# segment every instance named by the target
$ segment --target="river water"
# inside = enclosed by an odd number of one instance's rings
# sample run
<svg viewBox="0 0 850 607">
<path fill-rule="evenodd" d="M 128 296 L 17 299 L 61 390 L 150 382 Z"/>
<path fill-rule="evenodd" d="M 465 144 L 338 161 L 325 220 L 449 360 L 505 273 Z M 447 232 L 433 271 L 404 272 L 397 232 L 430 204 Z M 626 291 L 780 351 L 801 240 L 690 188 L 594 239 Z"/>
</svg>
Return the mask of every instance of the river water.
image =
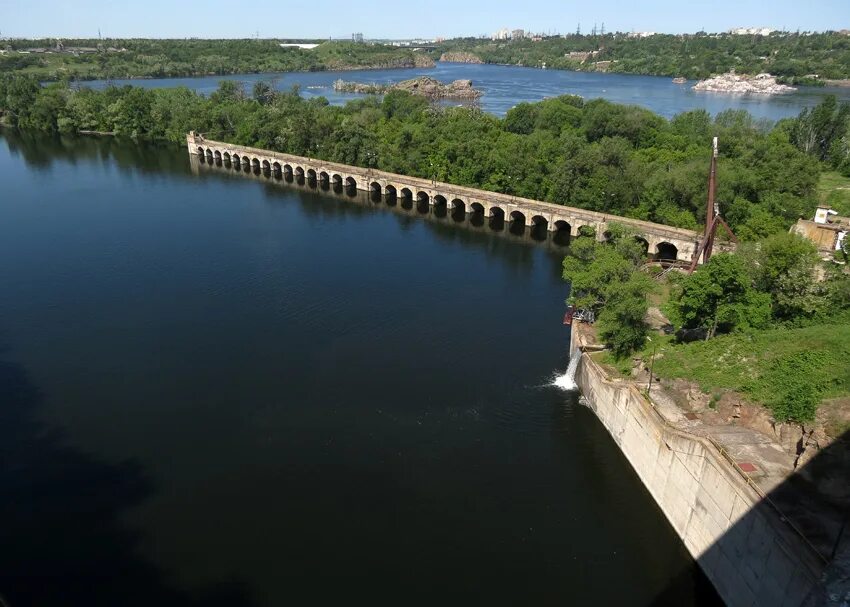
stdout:
<svg viewBox="0 0 850 607">
<path fill-rule="evenodd" d="M 729 109 L 745 109 L 757 118 L 773 121 L 797 115 L 803 108 L 815 106 L 828 94 L 835 94 L 842 100 L 850 102 L 850 88 L 828 87 L 801 87 L 794 93 L 773 96 L 753 95 L 737 95 L 692 91 L 693 81 L 677 85 L 667 77 L 546 70 L 512 66 L 438 63 L 435 68 L 349 71 L 345 72 L 303 72 L 138 80 L 114 80 L 109 82 L 119 85 L 130 84 L 146 87 L 185 86 L 205 94 L 213 93 L 222 79 L 242 82 L 249 93 L 254 82 L 273 79 L 278 89 L 286 90 L 297 84 L 305 97 L 324 96 L 332 103 L 341 104 L 360 95 L 334 93 L 333 84 L 337 79 L 371 83 L 389 83 L 426 75 L 445 82 L 457 79 L 470 79 L 475 87 L 484 92 L 479 105 L 487 111 L 501 116 L 519 102 L 534 101 L 565 94 L 579 95 L 587 99 L 604 98 L 617 103 L 640 105 L 668 118 L 685 111 L 702 108 L 713 114 Z M 107 85 L 106 81 L 92 81 L 84 85 L 97 88 Z"/>
<path fill-rule="evenodd" d="M 611 439 L 588 409 L 550 383 L 566 363 L 567 331 L 561 324 L 567 287 L 559 277 L 559 249 L 523 235 L 350 196 L 190 163 L 185 149 L 93 139 L 38 139 L 0 132 L 0 412 L 0 596 L 11 606 L 323 604 L 367 600 L 376 604 L 432 604 L 715 605 L 717 598 Z"/>
</svg>

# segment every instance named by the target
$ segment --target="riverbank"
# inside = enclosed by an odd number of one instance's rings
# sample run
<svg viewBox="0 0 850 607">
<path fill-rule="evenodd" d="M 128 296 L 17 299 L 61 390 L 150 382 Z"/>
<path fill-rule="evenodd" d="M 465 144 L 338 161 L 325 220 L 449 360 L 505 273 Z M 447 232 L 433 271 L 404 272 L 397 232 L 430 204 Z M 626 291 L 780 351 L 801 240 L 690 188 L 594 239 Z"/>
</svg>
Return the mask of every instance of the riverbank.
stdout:
<svg viewBox="0 0 850 607">
<path fill-rule="evenodd" d="M 825 605 L 819 584 L 827 561 L 799 529 L 775 505 L 773 500 L 777 487 L 770 496 L 749 473 L 754 456 L 770 451 L 762 443 L 749 441 L 739 432 L 723 435 L 719 431 L 703 428 L 669 402 L 657 399 L 660 389 L 654 386 L 650 400 L 634 382 L 611 377 L 589 352 L 597 349 L 592 328 L 577 322 L 573 326 L 570 352 L 585 351 L 578 365 L 576 381 L 589 406 L 603 424 L 697 562 L 729 606 Z"/>
</svg>

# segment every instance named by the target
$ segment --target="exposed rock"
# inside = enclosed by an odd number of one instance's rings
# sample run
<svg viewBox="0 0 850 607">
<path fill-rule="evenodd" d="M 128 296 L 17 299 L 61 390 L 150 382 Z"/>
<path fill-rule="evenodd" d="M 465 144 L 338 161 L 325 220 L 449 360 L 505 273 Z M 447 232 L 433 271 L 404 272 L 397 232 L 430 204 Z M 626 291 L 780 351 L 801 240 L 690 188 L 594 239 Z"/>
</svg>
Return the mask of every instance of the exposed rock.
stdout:
<svg viewBox="0 0 850 607">
<path fill-rule="evenodd" d="M 777 83 L 776 78 L 769 74 L 764 73 L 753 76 L 740 75 L 733 73 L 728 73 L 698 82 L 692 90 L 744 94 L 762 94 L 766 95 L 779 94 L 795 91 L 797 88 Z"/>
<path fill-rule="evenodd" d="M 470 80 L 459 80 L 446 84 L 427 76 L 417 78 L 393 84 L 369 84 L 337 80 L 334 84 L 334 91 L 343 92 L 369 94 L 385 94 L 392 90 L 402 90 L 426 97 L 431 100 L 450 99 L 473 100 L 481 96 L 481 91 L 473 88 Z"/>
<path fill-rule="evenodd" d="M 456 51 L 458 52 L 446 52 L 442 54 L 439 60 L 442 62 L 453 63 L 482 64 L 485 63 L 477 56 L 468 52 Z"/>
</svg>

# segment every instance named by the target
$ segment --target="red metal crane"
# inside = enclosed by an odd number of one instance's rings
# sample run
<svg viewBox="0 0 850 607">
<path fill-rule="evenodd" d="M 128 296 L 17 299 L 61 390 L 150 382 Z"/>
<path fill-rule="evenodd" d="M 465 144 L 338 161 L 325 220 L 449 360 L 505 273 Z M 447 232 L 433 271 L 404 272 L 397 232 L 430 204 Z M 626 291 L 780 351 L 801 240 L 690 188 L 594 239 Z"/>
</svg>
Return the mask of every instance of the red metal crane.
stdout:
<svg viewBox="0 0 850 607">
<path fill-rule="evenodd" d="M 708 195 L 706 211 L 705 228 L 701 245 L 695 253 L 688 271 L 689 275 L 695 270 L 702 256 L 704 264 L 708 262 L 711 257 L 718 223 L 723 226 L 730 236 L 733 242 L 737 243 L 737 239 L 728 225 L 719 214 L 719 210 L 715 204 L 716 184 L 716 175 L 718 152 L 718 138 L 714 136 L 708 187 Z"/>
</svg>

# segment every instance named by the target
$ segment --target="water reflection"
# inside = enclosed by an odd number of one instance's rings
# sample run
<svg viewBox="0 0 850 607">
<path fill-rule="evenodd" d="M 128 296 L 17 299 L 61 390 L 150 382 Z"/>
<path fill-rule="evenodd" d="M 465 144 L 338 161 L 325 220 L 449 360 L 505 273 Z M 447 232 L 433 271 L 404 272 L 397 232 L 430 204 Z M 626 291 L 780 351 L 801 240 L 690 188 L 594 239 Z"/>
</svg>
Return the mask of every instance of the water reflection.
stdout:
<svg viewBox="0 0 850 607">
<path fill-rule="evenodd" d="M 453 208 L 450 214 L 446 204 L 432 204 L 424 197 L 414 198 L 406 189 L 400 201 L 395 193 L 382 194 L 374 190 L 362 191 L 335 181 L 331 186 L 325 180 L 306 179 L 285 171 L 280 179 L 273 171 L 255 169 L 251 174 L 264 184 L 283 185 L 301 192 L 322 192 L 360 207 L 389 209 L 420 217 L 434 224 L 456 227 L 460 229 L 478 229 L 485 228 L 491 232 L 524 244 L 543 246 L 554 253 L 564 255 L 571 239 L 569 233 L 562 231 L 549 231 L 545 225 L 526 226 L 522 221 L 508 221 L 497 208 L 492 217 L 487 217 L 481 212 L 466 213 L 461 210 Z M 217 161 L 210 161 L 203 157 L 193 154 L 188 154 L 192 173 L 199 175 L 203 172 L 230 176 L 239 168 L 238 164 L 231 165 Z"/>
</svg>

